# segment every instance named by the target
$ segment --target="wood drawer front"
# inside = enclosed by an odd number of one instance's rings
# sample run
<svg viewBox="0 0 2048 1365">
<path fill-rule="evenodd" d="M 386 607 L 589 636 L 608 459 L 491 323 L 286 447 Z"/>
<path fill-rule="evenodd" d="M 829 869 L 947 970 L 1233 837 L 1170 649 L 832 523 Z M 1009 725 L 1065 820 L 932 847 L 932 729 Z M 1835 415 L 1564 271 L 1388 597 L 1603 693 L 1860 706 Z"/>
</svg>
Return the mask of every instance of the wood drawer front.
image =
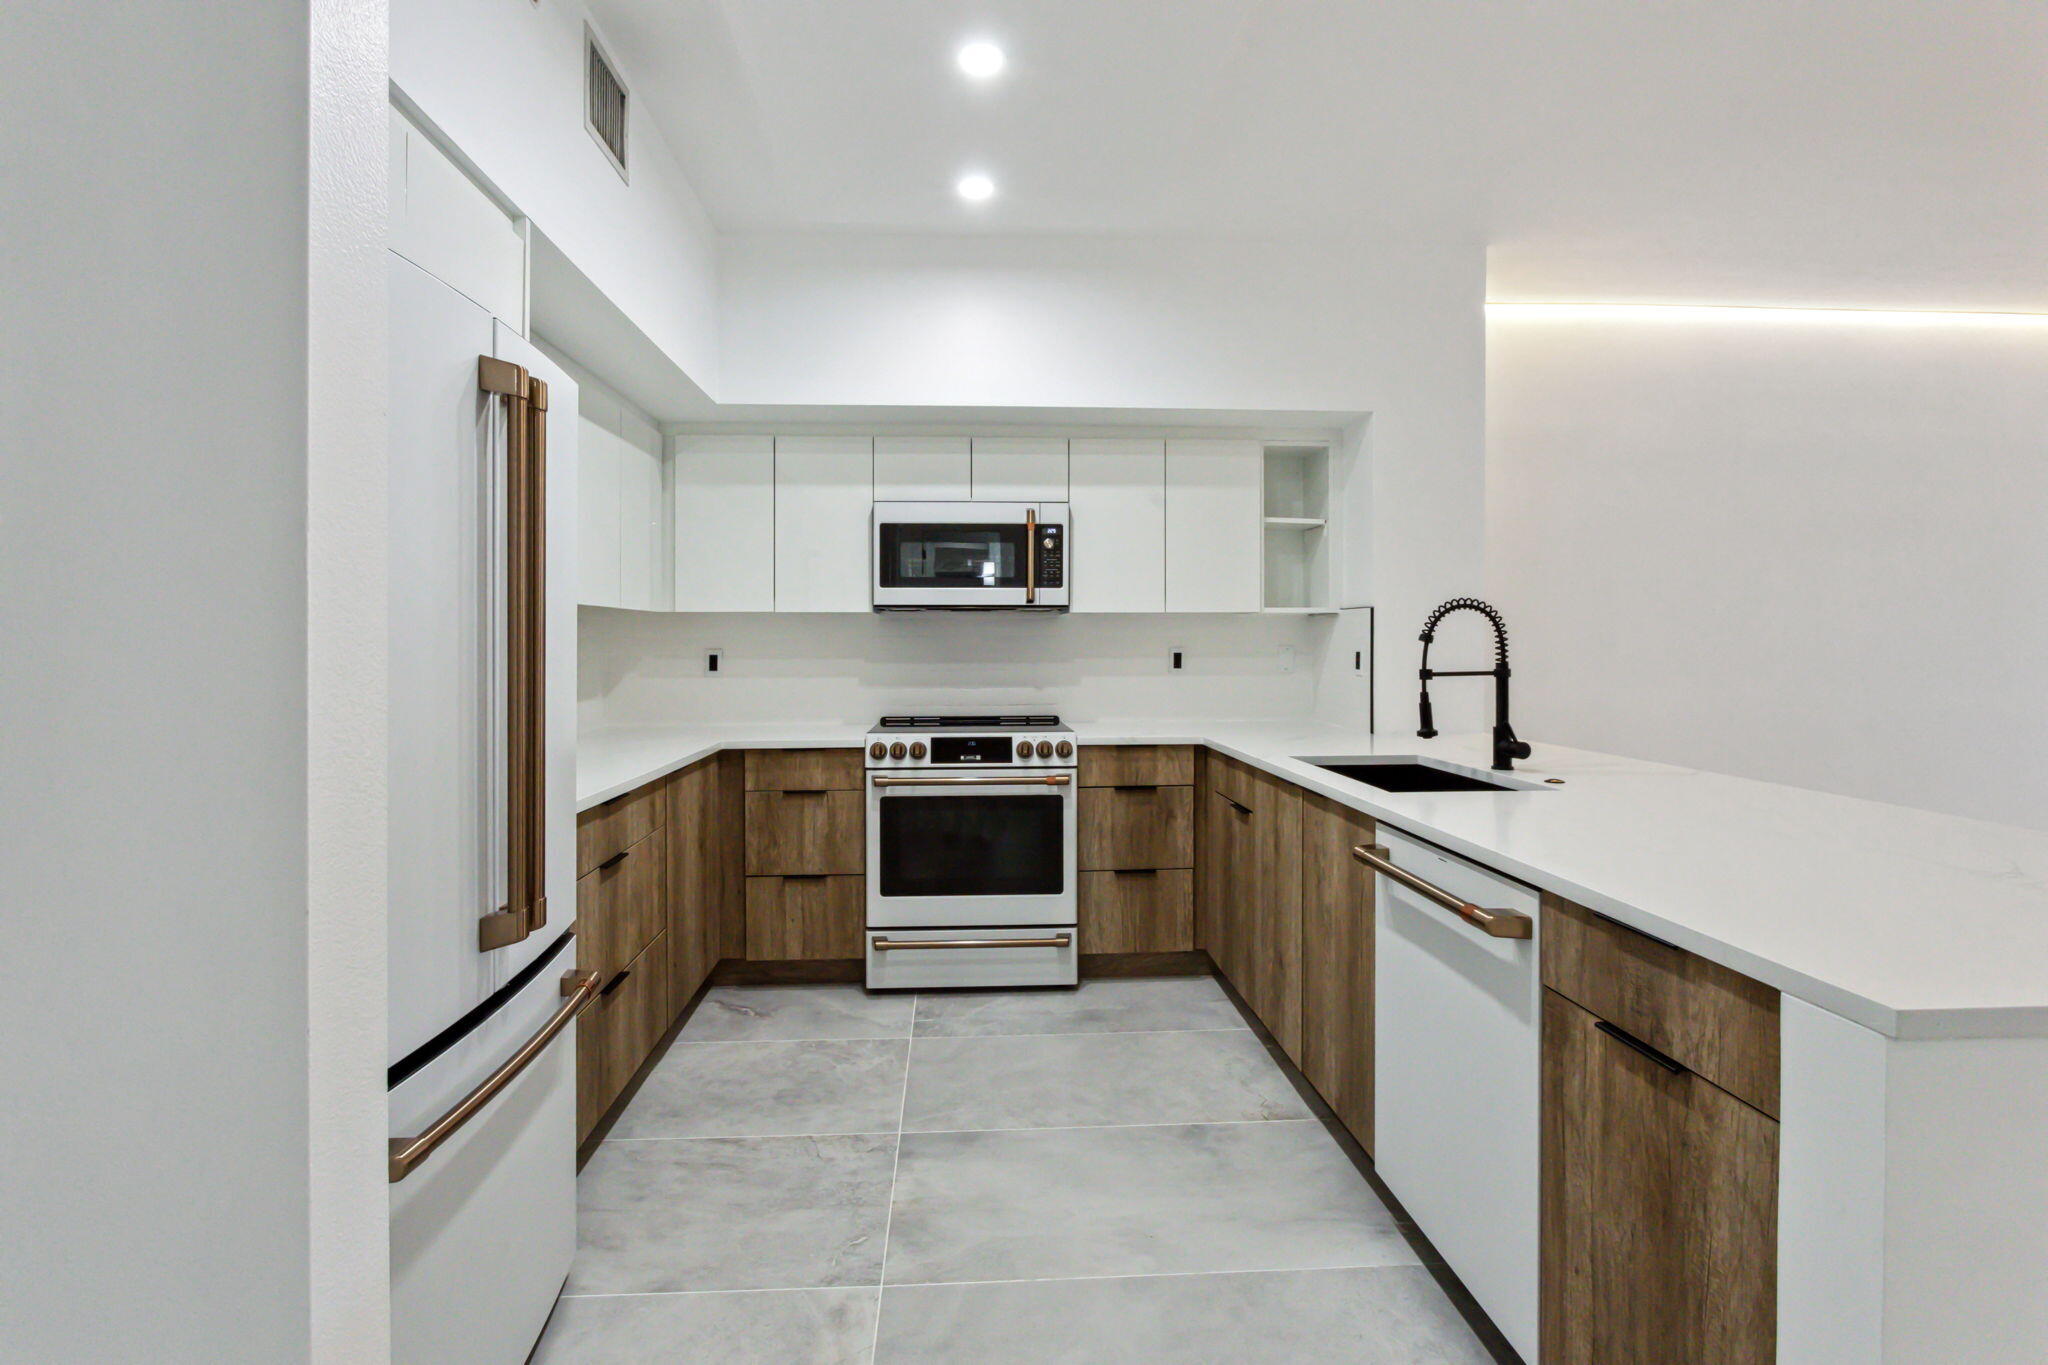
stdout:
<svg viewBox="0 0 2048 1365">
<path fill-rule="evenodd" d="M 666 1029 L 669 1020 L 667 983 L 668 949 L 665 935 L 659 935 L 635 959 L 608 974 L 604 992 L 578 1019 L 578 1142 L 583 1141 L 628 1084 Z"/>
<path fill-rule="evenodd" d="M 582 967 L 608 974 L 638 956 L 666 926 L 666 829 L 657 829 L 615 856 L 619 861 L 599 867 L 579 879 L 577 913 L 579 938 L 578 959 Z"/>
<path fill-rule="evenodd" d="M 1078 852 L 1079 868 L 1086 870 L 1183 868 L 1193 867 L 1193 786 L 1161 786 L 1084 787 L 1077 792 Z"/>
<path fill-rule="evenodd" d="M 865 877 L 858 875 L 827 876 L 749 876 L 746 881 L 746 957 L 753 961 L 850 959 L 865 955 Z"/>
<path fill-rule="evenodd" d="M 1141 953 L 1187 951 L 1194 947 L 1193 873 L 1188 868 L 1167 868 L 1150 871 L 1082 871 L 1078 878 L 1079 937 L 1088 953 Z"/>
<path fill-rule="evenodd" d="M 1084 787 L 1154 785 L 1192 785 L 1195 780 L 1194 749 L 1188 746 L 1130 745 L 1082 745 L 1079 751 L 1078 784 Z"/>
<path fill-rule="evenodd" d="M 577 875 L 581 877 L 614 855 L 638 842 L 654 829 L 666 823 L 666 781 L 655 782 L 583 812 L 578 819 L 577 856 Z"/>
<path fill-rule="evenodd" d="M 826 790 L 822 791 L 749 791 L 745 796 L 746 872 L 748 876 L 856 874 L 864 870 L 864 793 L 857 790 Z"/>
<path fill-rule="evenodd" d="M 1775 1117 L 1779 1099 L 1779 992 L 1753 979 L 1607 919 L 1562 898 L 1546 894 L 1543 898 L 1542 974 L 1545 985 L 1658 1050 L 1723 1089 Z"/>
<path fill-rule="evenodd" d="M 1246 764 L 1219 754 L 1211 754 L 1207 767 L 1211 786 L 1218 794 L 1248 811 L 1256 811 L 1261 803 L 1264 784 L 1273 780 Z"/>
<path fill-rule="evenodd" d="M 781 791 L 859 789 L 863 786 L 864 761 L 862 751 L 856 748 L 825 748 L 818 749 L 748 750 L 745 755 L 745 783 L 747 790 Z"/>
</svg>

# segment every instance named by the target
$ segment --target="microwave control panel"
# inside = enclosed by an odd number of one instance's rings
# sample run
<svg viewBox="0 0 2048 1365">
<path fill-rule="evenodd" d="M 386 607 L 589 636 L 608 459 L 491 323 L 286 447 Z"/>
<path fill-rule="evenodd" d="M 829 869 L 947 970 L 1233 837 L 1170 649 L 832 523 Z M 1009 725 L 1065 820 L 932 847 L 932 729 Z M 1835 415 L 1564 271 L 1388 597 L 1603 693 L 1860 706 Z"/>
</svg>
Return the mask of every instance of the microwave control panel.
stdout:
<svg viewBox="0 0 2048 1365">
<path fill-rule="evenodd" d="M 1038 527 L 1039 539 L 1034 549 L 1037 559 L 1037 579 L 1039 586 L 1047 588 L 1063 588 L 1064 544 L 1063 527 L 1057 524 L 1048 524 Z"/>
</svg>

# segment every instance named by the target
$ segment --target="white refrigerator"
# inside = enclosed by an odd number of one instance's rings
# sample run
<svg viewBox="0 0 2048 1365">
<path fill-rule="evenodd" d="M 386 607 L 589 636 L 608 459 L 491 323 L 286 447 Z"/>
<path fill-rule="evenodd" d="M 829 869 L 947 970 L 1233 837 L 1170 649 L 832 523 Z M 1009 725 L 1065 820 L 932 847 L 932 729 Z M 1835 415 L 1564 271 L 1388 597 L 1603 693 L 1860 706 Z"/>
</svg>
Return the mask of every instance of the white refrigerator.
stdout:
<svg viewBox="0 0 2048 1365">
<path fill-rule="evenodd" d="M 393 1357 L 400 1362 L 518 1363 L 528 1356 L 566 1276 L 575 1245 L 575 1030 L 572 1011 L 589 996 L 574 974 L 575 505 L 575 383 L 488 310 L 396 254 L 390 254 L 389 1015 Z M 546 384 L 546 413 L 529 410 L 485 385 L 527 375 Z"/>
</svg>

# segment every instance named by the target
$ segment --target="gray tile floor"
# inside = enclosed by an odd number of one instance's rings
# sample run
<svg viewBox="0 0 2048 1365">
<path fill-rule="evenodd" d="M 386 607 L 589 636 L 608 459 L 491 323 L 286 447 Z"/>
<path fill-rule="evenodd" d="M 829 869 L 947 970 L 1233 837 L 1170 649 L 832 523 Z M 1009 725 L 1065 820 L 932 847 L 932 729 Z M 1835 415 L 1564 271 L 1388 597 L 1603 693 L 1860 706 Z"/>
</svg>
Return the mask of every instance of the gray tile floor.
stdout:
<svg viewBox="0 0 2048 1365">
<path fill-rule="evenodd" d="M 895 1365 L 900 1362 L 1332 1362 L 1484 1364 L 1492 1359 L 1417 1257 L 1389 1212 L 1212 979 L 1086 982 L 1078 991 L 870 996 L 854 985 L 723 988 L 711 991 L 579 1177 L 580 1247 L 563 1297 L 535 1361 Z"/>
</svg>

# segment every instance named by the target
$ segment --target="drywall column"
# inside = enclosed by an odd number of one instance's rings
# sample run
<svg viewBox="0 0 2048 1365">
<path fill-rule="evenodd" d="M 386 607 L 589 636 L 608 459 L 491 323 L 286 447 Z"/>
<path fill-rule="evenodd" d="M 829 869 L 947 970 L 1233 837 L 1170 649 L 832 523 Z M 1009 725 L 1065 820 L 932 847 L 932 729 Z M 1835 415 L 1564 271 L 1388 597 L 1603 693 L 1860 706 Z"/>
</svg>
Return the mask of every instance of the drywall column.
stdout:
<svg viewBox="0 0 2048 1365">
<path fill-rule="evenodd" d="M 382 655 L 381 584 L 344 583 L 382 556 L 381 276 L 365 278 L 382 225 L 384 12 L 378 2 L 226 0 L 204 6 L 77 1 L 0 9 L 0 44 L 20 56 L 0 90 L 11 160 L 0 202 L 7 287 L 0 483 L 0 715 L 7 834 L 0 847 L 10 971 L 0 1002 L 0 1151 L 0 1339 L 11 1357 L 41 1360 L 374 1360 L 382 1351 L 382 1192 L 374 1180 L 381 1115 L 382 778 L 361 756 L 382 751 L 377 664 L 327 674 L 332 659 Z"/>
</svg>

